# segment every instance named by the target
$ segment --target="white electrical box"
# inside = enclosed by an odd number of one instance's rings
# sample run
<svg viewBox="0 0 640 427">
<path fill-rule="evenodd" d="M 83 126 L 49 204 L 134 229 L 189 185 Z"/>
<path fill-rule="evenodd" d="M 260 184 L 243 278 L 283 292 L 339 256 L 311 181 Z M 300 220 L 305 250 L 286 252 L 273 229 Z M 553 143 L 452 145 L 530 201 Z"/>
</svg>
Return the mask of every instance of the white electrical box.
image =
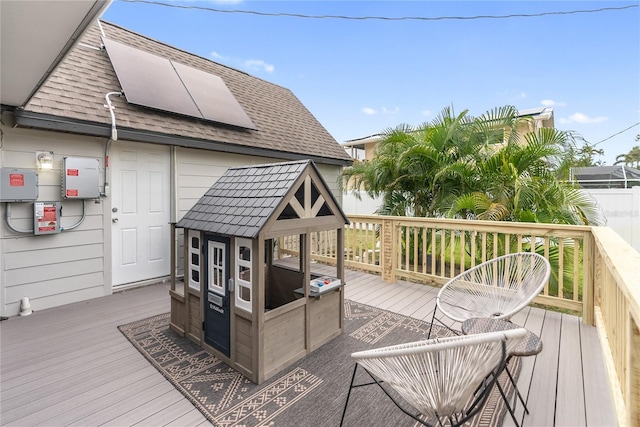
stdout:
<svg viewBox="0 0 640 427">
<path fill-rule="evenodd" d="M 14 202 L 35 201 L 38 197 L 38 176 L 35 171 L 27 169 L 20 169 L 2 168 L 0 171 L 0 202 Z"/>
<path fill-rule="evenodd" d="M 62 197 L 66 199 L 95 199 L 100 197 L 99 180 L 99 160 L 94 158 L 63 157 L 62 164 Z"/>
<path fill-rule="evenodd" d="M 37 235 L 60 233 L 61 202 L 34 202 L 34 234 Z"/>
</svg>

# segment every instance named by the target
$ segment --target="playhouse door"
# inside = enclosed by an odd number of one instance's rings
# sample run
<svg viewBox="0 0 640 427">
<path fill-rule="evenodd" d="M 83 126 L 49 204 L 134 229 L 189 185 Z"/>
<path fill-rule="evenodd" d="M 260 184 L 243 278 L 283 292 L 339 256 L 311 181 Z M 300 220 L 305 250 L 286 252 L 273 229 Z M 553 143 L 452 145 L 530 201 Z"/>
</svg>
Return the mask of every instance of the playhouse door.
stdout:
<svg viewBox="0 0 640 427">
<path fill-rule="evenodd" d="M 230 302 L 228 285 L 230 272 L 229 267 L 229 239 L 209 237 L 205 237 L 205 259 L 207 263 L 205 270 L 205 278 L 207 286 L 205 305 L 205 342 L 227 356 L 230 356 Z"/>
</svg>

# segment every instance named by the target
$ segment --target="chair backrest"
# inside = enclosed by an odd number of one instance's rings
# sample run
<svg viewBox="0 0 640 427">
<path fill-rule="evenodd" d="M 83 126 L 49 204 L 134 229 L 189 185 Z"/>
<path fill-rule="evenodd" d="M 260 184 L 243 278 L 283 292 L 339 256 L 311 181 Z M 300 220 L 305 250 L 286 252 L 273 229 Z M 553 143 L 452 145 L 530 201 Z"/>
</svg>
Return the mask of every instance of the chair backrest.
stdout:
<svg viewBox="0 0 640 427">
<path fill-rule="evenodd" d="M 446 417 L 450 415 L 463 413 L 470 403 L 474 394 L 492 371 L 497 377 L 504 366 L 505 357 L 521 340 L 526 334 L 526 329 L 519 328 L 510 330 L 472 335 L 466 335 L 432 339 L 353 353 L 352 358 L 371 373 L 391 387 L 411 405 L 422 414 L 433 417 Z"/>
<path fill-rule="evenodd" d="M 471 318 L 484 317 L 502 319 L 507 320 L 530 303 L 542 290 L 549 279 L 551 268 L 547 259 L 536 253 L 520 252 L 499 257 L 480 264 L 458 275 L 450 280 L 441 288 L 436 299 L 437 306 L 447 317 L 460 322 Z"/>
</svg>

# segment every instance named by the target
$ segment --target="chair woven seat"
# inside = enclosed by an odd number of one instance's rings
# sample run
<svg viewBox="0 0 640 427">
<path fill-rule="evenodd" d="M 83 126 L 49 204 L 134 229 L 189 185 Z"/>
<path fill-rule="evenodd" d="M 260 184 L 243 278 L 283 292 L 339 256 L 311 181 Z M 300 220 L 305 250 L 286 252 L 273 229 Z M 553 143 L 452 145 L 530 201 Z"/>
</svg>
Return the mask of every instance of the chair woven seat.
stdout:
<svg viewBox="0 0 640 427">
<path fill-rule="evenodd" d="M 371 375 L 375 382 L 366 385 L 377 383 L 384 390 L 382 383 L 396 391 L 404 400 L 422 415 L 428 417 L 434 424 L 457 425 L 467 420 L 480 410 L 497 378 L 504 368 L 507 356 L 526 334 L 526 330 L 520 328 L 503 331 L 473 335 L 438 338 L 353 353 L 352 357 L 356 362 L 356 369 L 359 364 Z M 422 419 L 408 412 L 385 391 L 394 403 L 406 413 L 423 424 L 430 425 Z M 354 372 L 350 393 L 352 388 L 361 386 L 353 384 Z M 349 398 L 347 397 L 343 418 Z"/>
<path fill-rule="evenodd" d="M 448 317 L 459 322 L 472 318 L 492 318 L 508 320 L 516 313 L 525 307 L 542 291 L 550 276 L 550 266 L 545 257 L 535 253 L 521 252 L 503 256 L 487 261 L 464 272 L 450 280 L 441 288 L 436 299 L 437 308 Z"/>
</svg>

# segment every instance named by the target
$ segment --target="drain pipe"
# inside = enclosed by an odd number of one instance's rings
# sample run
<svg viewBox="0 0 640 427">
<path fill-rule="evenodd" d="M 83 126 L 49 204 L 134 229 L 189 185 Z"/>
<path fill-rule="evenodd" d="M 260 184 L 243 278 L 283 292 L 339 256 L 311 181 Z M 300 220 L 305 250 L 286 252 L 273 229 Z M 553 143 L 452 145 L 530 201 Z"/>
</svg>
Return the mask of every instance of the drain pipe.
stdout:
<svg viewBox="0 0 640 427">
<path fill-rule="evenodd" d="M 113 106 L 111 101 L 109 97 L 113 95 L 116 96 L 122 96 L 124 92 L 120 91 L 115 91 L 106 93 L 105 98 L 107 105 L 104 105 L 104 107 L 109 109 L 112 121 L 111 132 L 111 139 L 116 142 L 117 136 L 116 121 L 114 111 L 115 107 Z"/>
<path fill-rule="evenodd" d="M 101 23 L 100 19 L 98 17 L 97 22 L 98 26 L 100 30 L 101 34 L 103 38 L 106 38 L 106 36 Z"/>
<path fill-rule="evenodd" d="M 115 108 L 110 100 L 110 96 L 122 96 L 124 92 L 120 91 L 114 91 L 108 93 L 105 95 L 106 105 L 103 107 L 108 108 L 111 116 L 111 137 L 107 141 L 105 146 L 104 161 L 105 165 L 104 170 L 104 189 L 100 196 L 107 197 L 109 194 L 109 157 L 111 142 L 117 140 L 117 135 L 116 120 L 114 110 Z"/>
</svg>

